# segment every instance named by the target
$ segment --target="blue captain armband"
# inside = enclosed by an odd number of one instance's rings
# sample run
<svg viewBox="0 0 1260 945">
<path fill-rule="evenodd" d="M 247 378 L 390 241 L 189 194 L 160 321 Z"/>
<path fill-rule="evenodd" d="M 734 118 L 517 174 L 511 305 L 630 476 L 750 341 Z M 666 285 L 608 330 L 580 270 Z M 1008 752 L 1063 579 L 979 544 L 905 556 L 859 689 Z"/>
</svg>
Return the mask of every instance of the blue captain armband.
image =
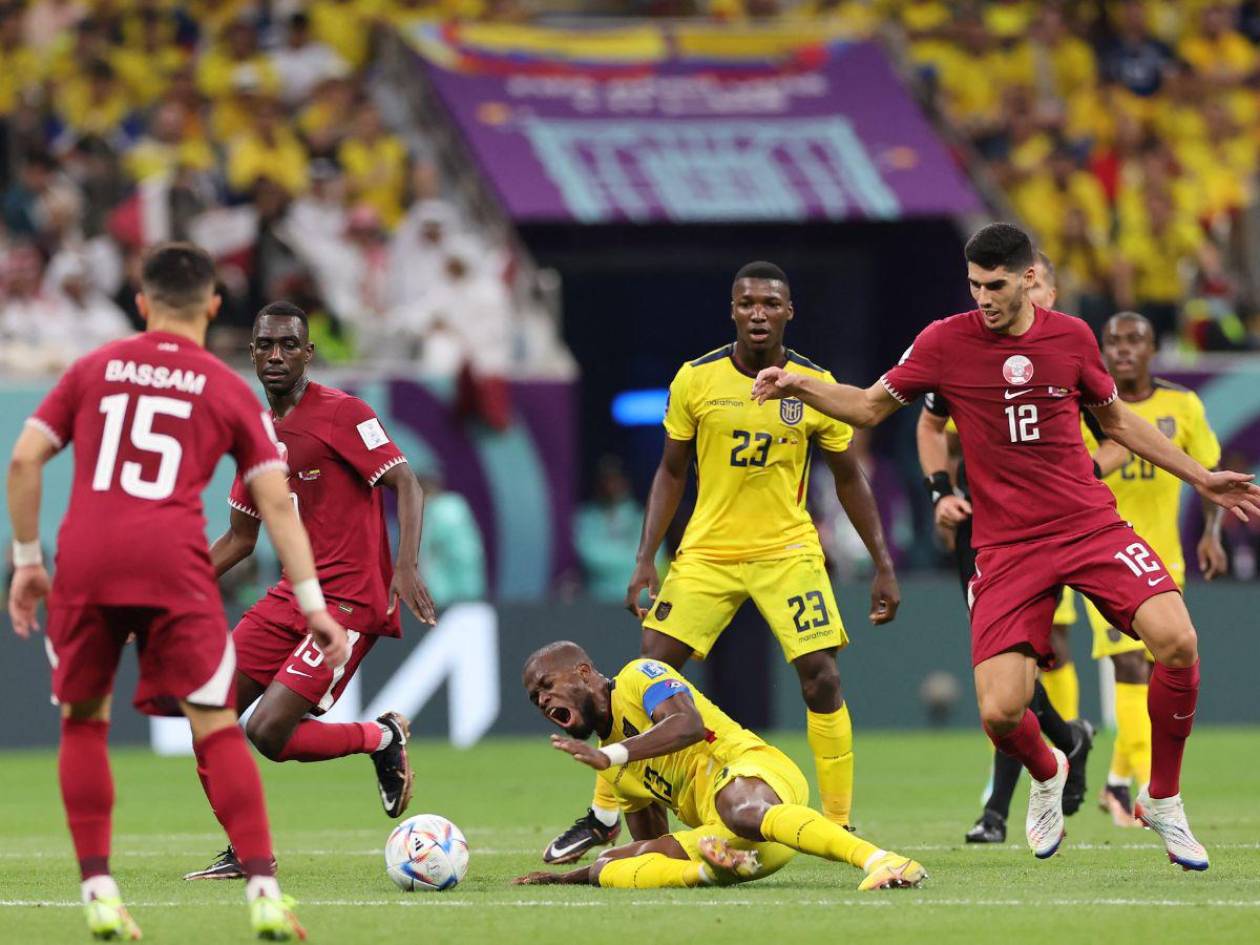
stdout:
<svg viewBox="0 0 1260 945">
<path fill-rule="evenodd" d="M 690 693 L 689 687 L 679 679 L 666 678 L 654 683 L 647 688 L 643 696 L 643 707 L 649 719 L 660 704 L 670 698 L 681 693 Z"/>
</svg>

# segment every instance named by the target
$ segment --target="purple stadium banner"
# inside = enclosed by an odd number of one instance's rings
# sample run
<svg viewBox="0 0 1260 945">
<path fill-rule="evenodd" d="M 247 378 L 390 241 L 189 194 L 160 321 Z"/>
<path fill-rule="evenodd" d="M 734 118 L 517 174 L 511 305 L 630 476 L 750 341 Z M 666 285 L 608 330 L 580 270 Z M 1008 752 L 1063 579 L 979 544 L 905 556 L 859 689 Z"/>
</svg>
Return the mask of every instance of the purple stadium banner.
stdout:
<svg viewBox="0 0 1260 945">
<path fill-rule="evenodd" d="M 452 70 L 426 59 L 423 66 L 507 212 L 519 222 L 778 222 L 857 219 L 884 220 L 963 214 L 981 209 L 980 200 L 879 49 L 871 43 L 820 46 L 816 56 L 781 66 L 672 59 L 630 70 L 574 69 L 571 64 L 490 71 Z"/>
</svg>

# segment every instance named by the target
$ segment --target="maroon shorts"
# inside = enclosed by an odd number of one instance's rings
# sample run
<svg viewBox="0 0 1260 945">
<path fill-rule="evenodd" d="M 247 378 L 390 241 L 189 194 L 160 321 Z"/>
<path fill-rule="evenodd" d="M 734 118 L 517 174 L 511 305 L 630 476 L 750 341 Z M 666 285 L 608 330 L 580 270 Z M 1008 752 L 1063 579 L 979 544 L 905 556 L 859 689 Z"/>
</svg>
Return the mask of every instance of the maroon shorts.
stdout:
<svg viewBox="0 0 1260 945">
<path fill-rule="evenodd" d="M 376 625 L 369 626 L 368 632 L 346 626 L 351 647 L 350 657 L 344 666 L 330 670 L 307 630 L 305 618 L 290 602 L 267 595 L 244 614 L 231 634 L 236 648 L 238 671 L 264 687 L 276 681 L 313 704 L 312 714 L 322 714 L 333 706 L 378 638 Z M 329 612 L 341 618 L 334 606 Z"/>
<path fill-rule="evenodd" d="M 1134 614 L 1145 601 L 1157 595 L 1180 590 L 1156 553 L 1124 522 L 1068 538 L 1050 538 L 982 549 L 976 557 L 976 572 L 968 586 L 968 599 L 971 615 L 973 665 L 1023 644 L 1031 645 L 1043 667 L 1053 666 L 1050 632 L 1059 589 L 1064 586 L 1076 589 L 1093 602 L 1114 628 L 1136 638 L 1131 628 Z"/>
<path fill-rule="evenodd" d="M 52 691 L 57 703 L 68 704 L 98 698 L 112 692 L 115 675 L 125 641 L 131 633 L 136 635 L 140 674 L 133 700 L 136 709 L 151 715 L 179 715 L 178 699 L 210 707 L 222 707 L 234 705 L 235 657 L 222 610 L 179 612 L 160 607 L 51 604 L 45 645 L 52 668 Z"/>
</svg>

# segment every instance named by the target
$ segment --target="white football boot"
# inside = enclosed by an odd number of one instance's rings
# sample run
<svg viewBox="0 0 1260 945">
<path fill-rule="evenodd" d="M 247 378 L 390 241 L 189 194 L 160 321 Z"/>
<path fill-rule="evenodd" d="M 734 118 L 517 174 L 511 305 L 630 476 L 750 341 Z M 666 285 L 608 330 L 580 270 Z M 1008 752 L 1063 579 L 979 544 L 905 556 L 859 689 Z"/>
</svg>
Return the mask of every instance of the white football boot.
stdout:
<svg viewBox="0 0 1260 945">
<path fill-rule="evenodd" d="M 1159 834 L 1165 845 L 1169 860 L 1187 870 L 1203 871 L 1209 869 L 1209 859 L 1206 849 L 1195 839 L 1189 827 L 1180 795 L 1158 799 L 1150 798 L 1147 788 L 1143 788 L 1135 805 L 1135 815 L 1144 825 Z"/>
<path fill-rule="evenodd" d="M 1032 779 L 1026 819 L 1026 834 L 1028 843 L 1037 858 L 1047 859 L 1057 852 L 1065 834 L 1062 802 L 1068 771 L 1068 763 L 1065 754 L 1057 748 L 1051 748 L 1058 766 L 1055 776 L 1043 782 Z"/>
</svg>

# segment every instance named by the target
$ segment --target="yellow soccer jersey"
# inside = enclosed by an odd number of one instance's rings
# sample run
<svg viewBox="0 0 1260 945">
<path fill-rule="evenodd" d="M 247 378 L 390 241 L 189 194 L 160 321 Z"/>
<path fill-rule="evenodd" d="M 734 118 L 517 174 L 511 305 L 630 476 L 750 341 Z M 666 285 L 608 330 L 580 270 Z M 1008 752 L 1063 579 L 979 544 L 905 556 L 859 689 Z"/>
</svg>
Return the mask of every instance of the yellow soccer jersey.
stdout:
<svg viewBox="0 0 1260 945">
<path fill-rule="evenodd" d="M 1119 515 L 1130 522 L 1135 530 L 1155 550 L 1179 585 L 1184 584 L 1185 566 L 1179 532 L 1180 500 L 1183 482 L 1170 473 L 1130 453 L 1127 462 L 1104 479 L 1115 495 Z M 1141 402 L 1125 402 L 1128 407 L 1154 425 L 1180 448 L 1209 470 L 1219 463 L 1221 450 L 1217 437 L 1208 424 L 1202 402 L 1193 391 L 1156 378 L 1154 394 Z M 1082 423 L 1083 435 L 1091 453 L 1098 447 L 1094 438 Z"/>
<path fill-rule="evenodd" d="M 753 378 L 736 367 L 731 344 L 682 366 L 671 384 L 664 424 L 668 437 L 682 441 L 695 440 L 698 484 L 697 505 L 683 538 L 678 554 L 725 561 L 768 560 L 803 553 L 822 554 L 817 533 L 805 507 L 812 443 L 831 452 L 844 452 L 852 438 L 852 428 L 810 408 L 797 399 L 771 400 L 759 406 L 751 396 Z M 789 350 L 786 370 L 835 382 L 830 372 Z"/>
<path fill-rule="evenodd" d="M 732 720 L 667 664 L 651 660 L 637 659 L 627 664 L 614 679 L 611 697 L 612 727 L 609 737 L 601 741 L 601 746 L 613 744 L 646 731 L 653 725 L 651 714 L 664 701 L 682 692 L 688 692 L 704 722 L 707 732 L 706 740 L 672 754 L 632 762 L 600 771 L 599 776 L 609 782 L 624 811 L 638 811 L 657 801 L 669 807 L 682 822 L 693 827 L 701 826 L 703 819 L 699 811 L 712 777 L 731 761 L 750 749 L 766 746 L 764 741 Z"/>
</svg>

